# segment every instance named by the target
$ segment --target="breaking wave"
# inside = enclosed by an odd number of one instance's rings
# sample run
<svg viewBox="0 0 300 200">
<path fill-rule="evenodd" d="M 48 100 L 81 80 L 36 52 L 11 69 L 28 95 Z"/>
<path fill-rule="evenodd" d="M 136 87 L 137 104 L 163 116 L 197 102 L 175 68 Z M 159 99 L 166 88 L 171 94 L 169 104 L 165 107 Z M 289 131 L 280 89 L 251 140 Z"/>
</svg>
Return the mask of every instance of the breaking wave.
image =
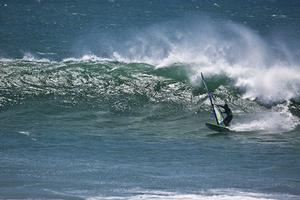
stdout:
<svg viewBox="0 0 300 200">
<path fill-rule="evenodd" d="M 300 86 L 300 70 L 298 56 L 293 50 L 288 48 L 288 44 L 276 42 L 264 38 L 245 26 L 229 22 L 213 22 L 206 19 L 193 24 L 181 25 L 185 23 L 158 24 L 129 37 L 121 44 L 111 43 L 110 46 L 105 45 L 97 52 L 106 52 L 98 55 L 91 49 L 88 54 L 75 58 L 66 58 L 61 61 L 52 61 L 45 58 L 39 58 L 27 52 L 22 59 L 0 59 L 0 105 L 3 109 L 8 106 L 23 103 L 29 99 L 51 99 L 67 105 L 81 105 L 93 107 L 105 107 L 117 111 L 130 111 L 147 104 L 163 103 L 195 112 L 210 110 L 204 89 L 201 85 L 200 75 L 202 71 L 207 79 L 208 85 L 214 93 L 218 102 L 228 102 L 236 113 L 246 113 L 267 112 L 266 116 L 260 114 L 257 125 L 257 116 L 249 123 L 238 122 L 235 126 L 234 130 L 264 129 L 274 125 L 274 120 L 268 123 L 269 119 L 275 118 L 282 121 L 287 120 L 286 125 L 295 128 L 298 123 L 299 110 Z M 286 129 L 285 125 L 275 128 Z"/>
</svg>

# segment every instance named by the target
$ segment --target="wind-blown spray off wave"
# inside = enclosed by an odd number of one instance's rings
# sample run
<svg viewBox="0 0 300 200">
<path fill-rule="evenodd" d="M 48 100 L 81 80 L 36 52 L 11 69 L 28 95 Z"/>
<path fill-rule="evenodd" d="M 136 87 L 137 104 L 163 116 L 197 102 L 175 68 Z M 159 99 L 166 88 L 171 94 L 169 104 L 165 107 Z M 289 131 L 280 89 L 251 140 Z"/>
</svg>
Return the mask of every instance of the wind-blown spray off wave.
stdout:
<svg viewBox="0 0 300 200">
<path fill-rule="evenodd" d="M 183 63 L 189 65 L 189 79 L 194 83 L 199 83 L 197 80 L 201 72 L 209 76 L 214 75 L 220 75 L 225 76 L 233 80 L 234 86 L 244 91 L 243 97 L 253 99 L 258 99 L 266 103 L 271 103 L 294 99 L 299 99 L 300 93 L 300 68 L 296 53 L 289 49 L 287 44 L 280 43 L 278 38 L 274 41 L 265 39 L 246 27 L 241 25 L 230 23 L 221 22 L 217 23 L 206 20 L 202 20 L 196 24 L 191 24 L 183 26 L 176 23 L 168 27 L 155 26 L 143 32 L 126 43 L 126 50 L 116 51 L 112 52 L 111 58 L 126 62 L 139 62 L 148 63 L 160 67 L 166 67 L 176 63 Z"/>
</svg>

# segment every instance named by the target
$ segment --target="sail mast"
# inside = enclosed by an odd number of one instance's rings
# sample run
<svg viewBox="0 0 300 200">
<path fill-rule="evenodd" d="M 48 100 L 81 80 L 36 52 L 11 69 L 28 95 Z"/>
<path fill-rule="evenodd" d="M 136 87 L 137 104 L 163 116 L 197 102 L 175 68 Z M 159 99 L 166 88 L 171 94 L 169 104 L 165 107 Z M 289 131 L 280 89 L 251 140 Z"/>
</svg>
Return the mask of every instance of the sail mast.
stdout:
<svg viewBox="0 0 300 200">
<path fill-rule="evenodd" d="M 204 79 L 202 72 L 201 71 L 201 75 L 203 84 L 204 85 L 206 90 L 208 94 L 209 99 L 211 104 L 211 108 L 213 112 L 213 114 L 215 118 L 217 124 L 220 125 L 220 124 L 215 111 L 213 102 L 211 93 L 209 92 L 211 91 L 209 91 Z"/>
</svg>

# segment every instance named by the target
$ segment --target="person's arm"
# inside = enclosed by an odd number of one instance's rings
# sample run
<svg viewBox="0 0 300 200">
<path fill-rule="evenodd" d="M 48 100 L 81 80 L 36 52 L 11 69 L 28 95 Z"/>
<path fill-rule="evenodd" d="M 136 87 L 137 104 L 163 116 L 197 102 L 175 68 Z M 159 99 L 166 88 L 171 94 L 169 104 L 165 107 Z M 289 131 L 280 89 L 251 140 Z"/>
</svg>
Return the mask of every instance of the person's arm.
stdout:
<svg viewBox="0 0 300 200">
<path fill-rule="evenodd" d="M 221 110 L 220 109 L 221 113 L 225 114 L 226 113 L 225 109 L 226 110 L 224 106 L 222 105 L 215 104 L 217 105 L 217 106 L 222 108 L 224 110 Z"/>
<path fill-rule="evenodd" d="M 223 105 L 221 105 L 215 104 L 218 106 L 224 109 L 225 109 Z"/>
</svg>

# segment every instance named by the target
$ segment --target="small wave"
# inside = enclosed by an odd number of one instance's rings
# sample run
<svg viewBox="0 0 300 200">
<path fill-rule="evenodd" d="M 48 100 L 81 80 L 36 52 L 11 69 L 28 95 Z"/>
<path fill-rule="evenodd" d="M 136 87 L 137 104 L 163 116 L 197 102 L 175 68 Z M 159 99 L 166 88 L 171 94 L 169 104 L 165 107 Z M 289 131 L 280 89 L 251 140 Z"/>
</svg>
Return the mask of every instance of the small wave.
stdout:
<svg viewBox="0 0 300 200">
<path fill-rule="evenodd" d="M 287 15 L 281 14 L 272 14 L 271 17 L 274 18 L 279 19 L 283 19 L 287 18 Z"/>
<path fill-rule="evenodd" d="M 247 192 L 231 189 L 227 190 L 211 190 L 199 193 L 189 194 L 172 192 L 154 191 L 143 191 L 137 192 L 137 194 L 125 196 L 103 196 L 89 197 L 86 199 L 91 200 L 145 200 L 197 200 L 241 200 L 239 199 L 248 200 L 277 200 L 281 199 L 288 200 L 295 200 L 300 197 L 292 195 L 284 194 L 268 194 L 252 192 Z"/>
<path fill-rule="evenodd" d="M 30 132 L 28 131 L 19 131 L 19 133 L 23 135 L 30 136 Z"/>
<path fill-rule="evenodd" d="M 25 53 L 23 57 L 24 58 L 19 59 L 15 58 L 0 58 L 0 62 L 3 63 L 13 63 L 20 62 L 24 61 L 29 62 L 35 63 L 33 62 L 40 63 L 55 63 L 55 61 L 52 61 L 46 58 L 39 58 L 30 53 Z"/>
<path fill-rule="evenodd" d="M 106 61 L 104 62 L 112 61 L 116 61 L 112 59 L 99 57 L 93 54 L 86 54 L 79 58 L 72 57 L 70 58 L 66 58 L 62 60 L 63 63 L 68 62 L 90 62 L 88 61 L 95 62 L 101 62 Z"/>
<path fill-rule="evenodd" d="M 48 63 L 52 62 L 48 59 L 44 58 L 38 58 L 33 55 L 30 53 L 25 53 L 22 59 L 22 60 L 27 61 L 42 62 L 50 62 Z"/>
</svg>

